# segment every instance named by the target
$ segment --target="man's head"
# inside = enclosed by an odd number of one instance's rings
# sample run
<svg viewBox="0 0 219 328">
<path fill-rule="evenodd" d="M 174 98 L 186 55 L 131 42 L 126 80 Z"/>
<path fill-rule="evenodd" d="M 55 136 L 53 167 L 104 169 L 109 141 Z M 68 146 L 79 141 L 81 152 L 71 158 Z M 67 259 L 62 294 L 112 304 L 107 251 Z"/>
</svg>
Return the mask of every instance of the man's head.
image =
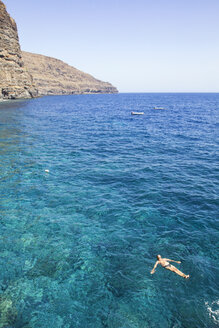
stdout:
<svg viewBox="0 0 219 328">
<path fill-rule="evenodd" d="M 157 255 L 157 260 L 160 260 L 161 259 L 161 255 Z"/>
</svg>

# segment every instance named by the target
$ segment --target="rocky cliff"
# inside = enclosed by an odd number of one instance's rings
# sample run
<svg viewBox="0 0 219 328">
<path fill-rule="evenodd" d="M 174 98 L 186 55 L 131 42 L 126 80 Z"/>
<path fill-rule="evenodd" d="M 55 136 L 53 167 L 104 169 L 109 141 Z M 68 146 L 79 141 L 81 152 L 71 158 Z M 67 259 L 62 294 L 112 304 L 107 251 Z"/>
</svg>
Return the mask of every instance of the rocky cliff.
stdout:
<svg viewBox="0 0 219 328">
<path fill-rule="evenodd" d="M 6 8 L 2 1 L 0 0 L 0 99 L 6 99 L 27 98 L 44 95 L 80 94 L 89 93 L 118 93 L 117 89 L 109 83 L 98 80 L 93 77 L 74 68 L 57 59 L 44 56 L 21 51 L 18 38 L 17 27 L 15 22 L 6 11 Z"/>
<path fill-rule="evenodd" d="M 33 77 L 34 83 L 38 89 L 39 95 L 53 95 L 74 94 L 97 93 L 118 93 L 117 89 L 107 82 L 103 82 L 94 78 L 90 75 L 83 72 L 57 59 L 41 55 L 29 53 L 30 52 L 23 52 L 22 54 L 25 65 Z"/>
<path fill-rule="evenodd" d="M 18 36 L 16 23 L 9 15 L 6 10 L 6 8 L 2 1 L 0 0 L 0 99 L 30 98 L 37 95 L 37 92 L 33 85 L 32 77 L 28 72 L 24 65 L 22 58 L 22 54 L 20 48 Z"/>
</svg>

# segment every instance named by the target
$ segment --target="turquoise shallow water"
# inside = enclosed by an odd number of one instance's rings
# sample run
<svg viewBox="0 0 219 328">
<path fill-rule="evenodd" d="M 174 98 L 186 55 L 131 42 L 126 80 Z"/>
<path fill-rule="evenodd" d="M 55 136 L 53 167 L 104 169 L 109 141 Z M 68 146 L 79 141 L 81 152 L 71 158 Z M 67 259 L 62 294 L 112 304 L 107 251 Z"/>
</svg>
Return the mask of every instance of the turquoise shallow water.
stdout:
<svg viewBox="0 0 219 328">
<path fill-rule="evenodd" d="M 115 95 L 91 95 L 48 97 L 27 101 L 18 101 L 0 104 L 0 328 L 105 328 L 214 328 L 219 324 L 218 267 L 218 188 L 219 94 L 119 94 Z M 158 254 L 183 262 L 176 267 L 192 277 L 187 280 L 159 267 L 154 275 L 149 275 Z M 145 116 L 130 116 L 132 110 L 145 112 Z M 168 110 L 154 110 L 153 106 L 162 106 Z"/>
</svg>

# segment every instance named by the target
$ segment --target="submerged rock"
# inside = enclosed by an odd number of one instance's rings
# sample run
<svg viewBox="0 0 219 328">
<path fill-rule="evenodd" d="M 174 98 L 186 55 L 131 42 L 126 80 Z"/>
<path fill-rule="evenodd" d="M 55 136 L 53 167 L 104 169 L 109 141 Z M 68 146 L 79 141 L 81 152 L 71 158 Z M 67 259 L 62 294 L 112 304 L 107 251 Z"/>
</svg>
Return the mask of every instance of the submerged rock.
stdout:
<svg viewBox="0 0 219 328">
<path fill-rule="evenodd" d="M 2 297 L 1 295 L 0 300 L 0 328 L 7 327 L 12 325 L 15 323 L 17 316 L 17 311 L 15 307 L 14 307 L 11 299 L 6 297 Z"/>
</svg>

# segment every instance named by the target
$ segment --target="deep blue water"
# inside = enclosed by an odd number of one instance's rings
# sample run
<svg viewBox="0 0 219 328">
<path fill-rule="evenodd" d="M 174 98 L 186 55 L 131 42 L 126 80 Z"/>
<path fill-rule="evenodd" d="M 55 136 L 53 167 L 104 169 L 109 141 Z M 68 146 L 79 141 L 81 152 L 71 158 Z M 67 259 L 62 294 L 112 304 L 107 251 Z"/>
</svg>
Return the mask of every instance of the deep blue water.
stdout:
<svg viewBox="0 0 219 328">
<path fill-rule="evenodd" d="M 116 95 L 89 95 L 48 97 L 27 101 L 4 102 L 0 107 L 0 328 L 173 328 L 214 328 L 219 324 L 218 265 L 218 185 L 219 163 L 218 147 L 219 139 L 219 94 L 120 94 Z M 187 280 L 159 267 L 154 275 L 149 274 L 158 255 L 183 262 L 175 266 L 192 277 Z M 144 116 L 131 116 L 130 111 L 145 111 Z M 154 110 L 153 106 L 162 106 L 167 110 Z"/>
</svg>

